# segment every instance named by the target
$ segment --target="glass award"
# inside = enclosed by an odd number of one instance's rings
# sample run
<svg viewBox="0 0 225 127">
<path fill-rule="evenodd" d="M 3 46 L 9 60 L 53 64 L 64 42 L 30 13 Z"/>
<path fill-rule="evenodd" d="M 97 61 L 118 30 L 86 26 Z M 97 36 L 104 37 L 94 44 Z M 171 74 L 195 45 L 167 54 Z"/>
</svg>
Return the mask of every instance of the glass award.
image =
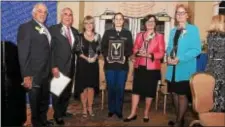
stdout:
<svg viewBox="0 0 225 127">
<path fill-rule="evenodd" d="M 170 53 L 170 55 L 171 59 L 175 59 L 176 57 L 176 47 L 174 47 Z"/>
<path fill-rule="evenodd" d="M 139 53 L 140 51 L 143 52 L 147 52 L 148 45 L 148 41 L 144 41 L 142 44 L 141 49 L 140 47 Z"/>
<path fill-rule="evenodd" d="M 108 55 L 108 62 L 111 63 L 117 62 L 119 63 L 123 63 L 124 61 L 124 40 L 109 40 L 109 44 Z"/>
<path fill-rule="evenodd" d="M 88 57 L 91 58 L 93 58 L 95 55 L 95 53 L 91 45 L 89 45 L 88 53 Z"/>
</svg>

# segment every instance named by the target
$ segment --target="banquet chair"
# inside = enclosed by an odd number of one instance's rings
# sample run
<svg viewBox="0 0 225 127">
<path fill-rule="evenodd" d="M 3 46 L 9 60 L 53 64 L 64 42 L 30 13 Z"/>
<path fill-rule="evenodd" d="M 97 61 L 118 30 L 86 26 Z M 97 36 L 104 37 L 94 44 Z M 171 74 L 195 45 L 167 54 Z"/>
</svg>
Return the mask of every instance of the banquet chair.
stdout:
<svg viewBox="0 0 225 127">
<path fill-rule="evenodd" d="M 190 80 L 190 86 L 193 100 L 192 104 L 193 108 L 198 114 L 199 120 L 195 120 L 192 122 L 191 122 L 190 126 L 195 126 L 193 125 L 199 124 L 203 126 L 225 126 L 225 113 L 219 112 L 214 112 L 210 111 L 213 107 L 214 102 L 213 101 L 213 93 L 215 85 L 215 78 L 211 75 L 210 74 L 201 72 L 202 73 L 198 73 L 194 74 Z"/>
</svg>

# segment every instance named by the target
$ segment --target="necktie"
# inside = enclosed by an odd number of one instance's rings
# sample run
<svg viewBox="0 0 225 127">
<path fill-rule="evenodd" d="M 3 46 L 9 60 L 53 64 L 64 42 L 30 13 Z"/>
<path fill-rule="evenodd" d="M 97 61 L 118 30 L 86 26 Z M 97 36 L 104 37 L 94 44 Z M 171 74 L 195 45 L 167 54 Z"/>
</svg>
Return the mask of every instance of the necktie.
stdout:
<svg viewBox="0 0 225 127">
<path fill-rule="evenodd" d="M 67 27 L 67 33 L 66 31 L 67 35 L 66 33 L 67 37 L 68 41 L 69 39 L 70 46 L 72 43 L 72 41 L 70 33 L 70 29 L 71 28 Z"/>
<path fill-rule="evenodd" d="M 44 29 L 43 32 L 47 37 L 48 39 L 50 45 L 51 43 L 51 36 L 47 28 L 42 24 L 39 25 Z"/>
</svg>

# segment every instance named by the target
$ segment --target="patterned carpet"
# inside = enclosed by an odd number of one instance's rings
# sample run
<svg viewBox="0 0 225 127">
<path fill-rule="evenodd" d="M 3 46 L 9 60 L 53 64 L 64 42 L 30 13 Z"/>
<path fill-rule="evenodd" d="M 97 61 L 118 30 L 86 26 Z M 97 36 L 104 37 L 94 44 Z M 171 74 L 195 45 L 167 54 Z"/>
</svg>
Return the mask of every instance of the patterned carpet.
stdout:
<svg viewBox="0 0 225 127">
<path fill-rule="evenodd" d="M 150 121 L 147 123 L 143 123 L 142 119 L 143 115 L 144 107 L 144 99 L 141 100 L 139 104 L 138 112 L 138 116 L 137 120 L 127 123 L 125 123 L 121 120 L 116 117 L 108 118 L 107 115 L 108 112 L 107 107 L 107 100 L 105 101 L 105 105 L 103 110 L 101 110 L 101 97 L 96 97 L 94 102 L 95 102 L 94 106 L 95 116 L 93 117 L 90 116 L 86 118 L 83 118 L 81 112 L 82 114 L 82 109 L 80 101 L 71 99 L 71 100 L 70 104 L 68 108 L 68 112 L 70 112 L 74 114 L 75 115 L 71 118 L 65 119 L 66 125 L 64 126 L 125 126 L 167 126 L 168 120 L 175 119 L 174 110 L 171 101 L 170 97 L 168 98 L 167 105 L 167 111 L 165 115 L 163 113 L 163 97 L 164 96 L 160 95 L 159 102 L 158 110 L 156 112 L 155 107 L 155 103 L 152 104 L 152 106 L 150 114 Z M 130 114 L 131 104 L 131 94 L 127 92 L 126 91 L 125 96 L 123 109 L 124 117 L 125 117 Z M 188 126 L 191 121 L 195 119 L 196 119 L 196 114 L 193 113 L 190 106 L 188 113 L 187 111 L 186 116 L 186 126 Z M 24 126 L 29 126 L 31 125 L 30 116 L 31 116 L 29 106 L 27 109 L 27 121 Z M 53 111 L 52 107 L 49 107 L 48 115 L 48 119 L 52 121 L 53 115 Z"/>
</svg>

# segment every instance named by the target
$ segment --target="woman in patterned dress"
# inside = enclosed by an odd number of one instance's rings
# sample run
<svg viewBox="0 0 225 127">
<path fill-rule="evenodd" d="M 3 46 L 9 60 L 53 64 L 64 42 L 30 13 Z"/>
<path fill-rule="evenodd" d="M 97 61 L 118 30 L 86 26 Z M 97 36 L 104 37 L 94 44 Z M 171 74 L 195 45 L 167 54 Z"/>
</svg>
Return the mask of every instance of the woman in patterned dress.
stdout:
<svg viewBox="0 0 225 127">
<path fill-rule="evenodd" d="M 214 91 L 214 104 L 213 111 L 218 112 L 225 112 L 225 16 L 223 15 L 216 15 L 218 16 L 213 16 L 209 31 L 208 32 L 207 40 L 208 44 L 208 61 L 206 71 L 210 73 L 215 77 L 216 81 L 216 83 Z"/>
</svg>

